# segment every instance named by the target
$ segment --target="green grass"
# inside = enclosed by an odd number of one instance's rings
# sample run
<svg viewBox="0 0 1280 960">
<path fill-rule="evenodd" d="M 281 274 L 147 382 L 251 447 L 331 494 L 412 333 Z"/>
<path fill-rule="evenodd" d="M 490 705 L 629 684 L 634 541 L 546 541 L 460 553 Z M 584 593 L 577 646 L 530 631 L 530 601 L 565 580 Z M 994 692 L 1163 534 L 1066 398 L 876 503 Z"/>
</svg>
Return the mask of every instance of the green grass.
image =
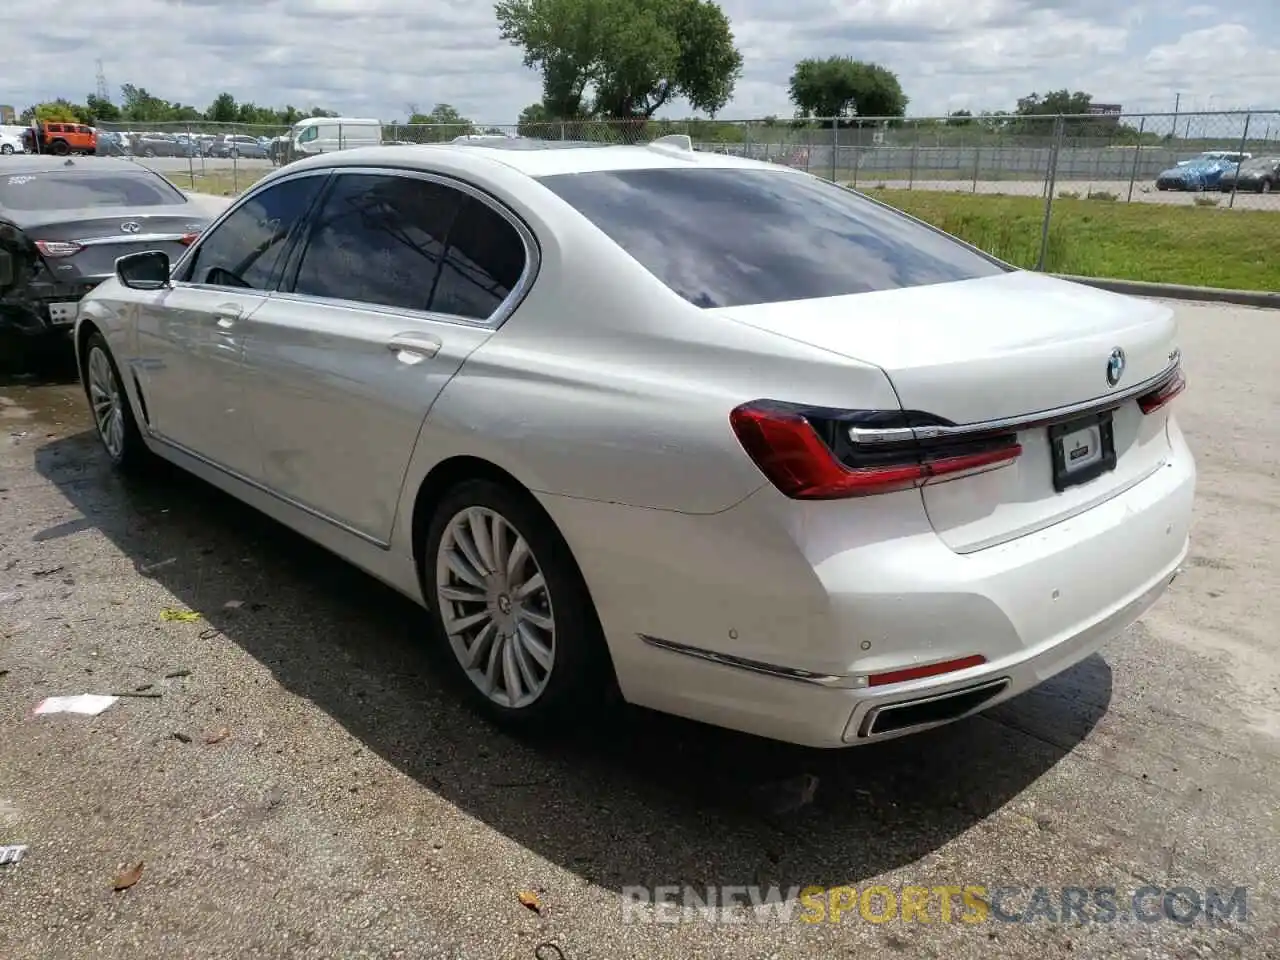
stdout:
<svg viewBox="0 0 1280 960">
<path fill-rule="evenodd" d="M 203 174 L 197 169 L 193 178 L 188 171 L 164 171 L 163 175 L 178 187 L 202 193 L 223 196 L 235 196 L 272 171 L 272 168 L 227 169 L 208 170 Z"/>
<path fill-rule="evenodd" d="M 1045 264 L 1049 272 L 1108 278 L 1254 290 L 1280 290 L 1280 212 L 1139 203 L 1125 204 L 1083 199 L 1055 199 Z M 876 189 L 871 195 L 926 221 L 1019 267 L 1034 268 L 1039 254 L 1044 203 L 1042 198 Z"/>
</svg>

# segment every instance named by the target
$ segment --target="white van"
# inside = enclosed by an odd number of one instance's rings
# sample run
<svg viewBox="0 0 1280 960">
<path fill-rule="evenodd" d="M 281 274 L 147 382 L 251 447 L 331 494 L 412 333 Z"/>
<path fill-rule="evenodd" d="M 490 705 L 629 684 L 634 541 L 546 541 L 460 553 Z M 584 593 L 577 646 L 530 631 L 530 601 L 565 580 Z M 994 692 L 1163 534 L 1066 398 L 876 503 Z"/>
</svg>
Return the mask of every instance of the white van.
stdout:
<svg viewBox="0 0 1280 960">
<path fill-rule="evenodd" d="M 297 158 L 358 147 L 377 146 L 382 144 L 382 122 L 374 119 L 335 117 L 319 117 L 301 120 L 292 127 L 290 137 L 292 154 Z"/>
</svg>

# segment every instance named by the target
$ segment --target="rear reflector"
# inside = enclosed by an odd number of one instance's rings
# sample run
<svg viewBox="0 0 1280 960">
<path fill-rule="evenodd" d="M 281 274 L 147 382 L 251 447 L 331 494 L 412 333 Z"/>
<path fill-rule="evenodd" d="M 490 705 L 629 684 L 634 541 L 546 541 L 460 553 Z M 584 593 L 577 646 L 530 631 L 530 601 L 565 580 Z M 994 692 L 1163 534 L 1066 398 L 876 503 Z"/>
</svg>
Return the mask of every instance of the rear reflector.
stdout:
<svg viewBox="0 0 1280 960">
<path fill-rule="evenodd" d="M 36 241 L 35 245 L 42 255 L 49 258 L 60 258 L 74 255 L 84 249 L 83 245 L 70 241 Z"/>
<path fill-rule="evenodd" d="M 1152 414 L 1165 406 L 1186 389 L 1187 383 L 1184 373 L 1179 366 L 1169 381 L 1159 388 L 1138 398 L 1138 404 L 1144 414 Z"/>
<path fill-rule="evenodd" d="M 1007 465 L 1021 456 L 1022 448 L 1012 437 L 1002 438 L 993 444 L 991 438 L 977 439 L 971 451 L 954 446 L 932 452 L 927 447 L 910 444 L 897 446 L 891 454 L 885 447 L 875 463 L 864 466 L 849 466 L 841 462 L 803 414 L 776 402 L 758 401 L 736 407 L 730 414 L 731 427 L 747 454 L 776 488 L 790 498 L 812 500 L 837 499 L 898 491 Z"/>
<path fill-rule="evenodd" d="M 936 663 L 868 675 L 868 686 L 878 686 L 897 683 L 959 671 L 986 663 L 986 658 L 980 654 Z"/>
</svg>

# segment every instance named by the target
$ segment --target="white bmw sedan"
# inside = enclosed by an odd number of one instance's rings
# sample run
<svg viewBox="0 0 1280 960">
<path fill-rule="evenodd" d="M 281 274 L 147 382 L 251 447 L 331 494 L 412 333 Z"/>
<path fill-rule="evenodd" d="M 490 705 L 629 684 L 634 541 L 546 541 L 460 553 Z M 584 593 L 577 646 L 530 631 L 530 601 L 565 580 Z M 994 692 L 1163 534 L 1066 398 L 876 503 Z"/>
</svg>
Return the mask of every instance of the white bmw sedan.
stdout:
<svg viewBox="0 0 1280 960">
<path fill-rule="evenodd" d="M 796 743 L 834 748 L 894 737 L 960 718 L 1022 692 L 1084 658 L 1143 614 L 1173 578 L 1186 552 L 1196 467 L 1168 404 L 1184 387 L 1174 320 L 1168 308 L 1017 270 L 876 201 L 791 169 L 691 150 L 686 137 L 646 145 L 601 147 L 523 140 L 341 151 L 282 167 L 237 201 L 172 265 L 162 252 L 131 255 L 82 303 L 75 340 L 84 383 L 107 454 L 122 469 L 158 455 L 217 485 L 423 603 L 480 705 L 510 723 L 539 724 L 615 688 L 631 703 Z"/>
</svg>

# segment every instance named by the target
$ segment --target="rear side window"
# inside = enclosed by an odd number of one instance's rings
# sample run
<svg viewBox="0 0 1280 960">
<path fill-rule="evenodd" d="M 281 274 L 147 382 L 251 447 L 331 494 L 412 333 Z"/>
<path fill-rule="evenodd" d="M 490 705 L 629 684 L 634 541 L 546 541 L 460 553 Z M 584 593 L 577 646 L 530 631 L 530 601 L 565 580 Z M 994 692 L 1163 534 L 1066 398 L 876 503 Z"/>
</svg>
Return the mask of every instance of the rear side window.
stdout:
<svg viewBox="0 0 1280 960">
<path fill-rule="evenodd" d="M 965 245 L 861 196 L 819 179 L 785 171 L 688 168 L 609 171 L 543 177 L 539 181 L 579 211 L 673 291 L 700 308 L 727 307 L 837 296 L 965 280 L 1004 273 L 1002 267 Z"/>
<path fill-rule="evenodd" d="M 485 203 L 468 195 L 449 234 L 447 251 L 431 305 L 432 311 L 483 321 L 494 314 L 516 285 L 525 267 L 526 251 L 519 233 L 505 218 Z"/>
<path fill-rule="evenodd" d="M 446 239 L 456 213 L 465 196 L 452 188 L 418 178 L 390 175 L 346 174 L 339 176 L 312 224 L 293 288 L 294 293 L 420 311 L 427 311 L 444 257 Z"/>
<path fill-rule="evenodd" d="M 184 204 L 188 201 L 183 194 L 161 178 L 145 171 L 108 173 L 61 171 L 9 175 L 0 170 L 0 207 L 24 211 L 54 211 L 120 207 L 143 207 Z"/>
<path fill-rule="evenodd" d="M 185 267 L 181 279 L 189 282 L 241 289 L 267 290 L 271 288 L 276 265 L 293 229 L 305 215 L 326 179 L 322 174 L 287 180 L 263 190 L 243 203 L 203 238 Z"/>
</svg>

